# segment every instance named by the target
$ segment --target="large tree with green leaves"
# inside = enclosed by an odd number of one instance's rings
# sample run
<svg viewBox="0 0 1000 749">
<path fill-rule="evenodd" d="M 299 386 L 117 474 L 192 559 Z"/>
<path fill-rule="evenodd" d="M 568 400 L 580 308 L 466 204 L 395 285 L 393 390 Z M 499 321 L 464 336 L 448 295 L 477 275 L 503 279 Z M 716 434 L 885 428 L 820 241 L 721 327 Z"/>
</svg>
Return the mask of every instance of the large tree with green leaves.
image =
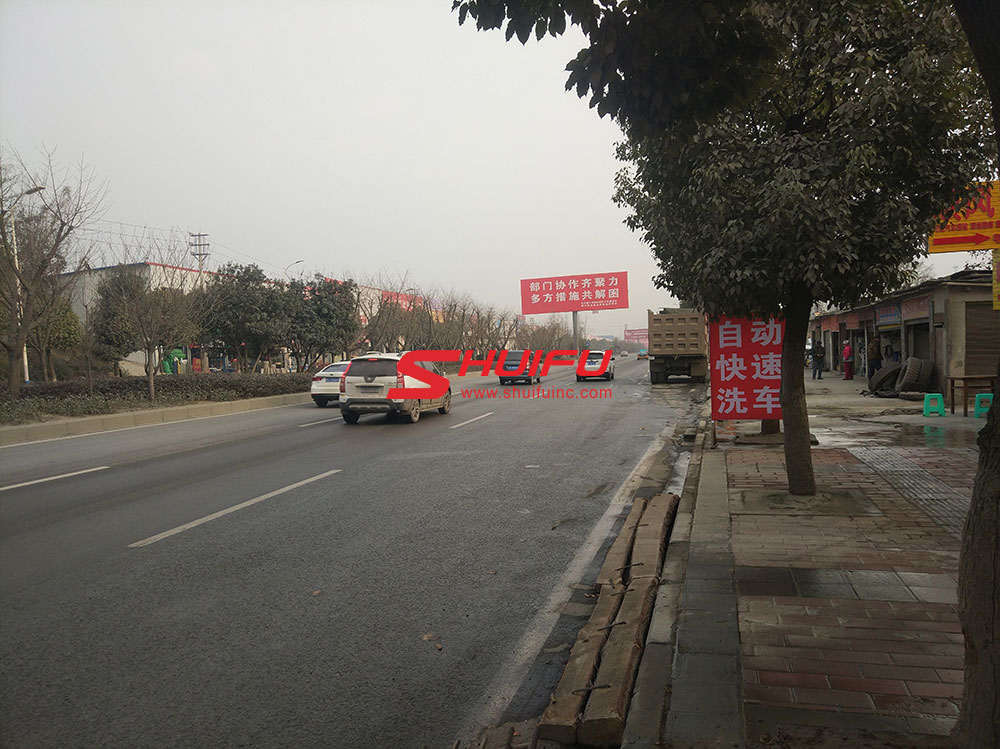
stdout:
<svg viewBox="0 0 1000 749">
<path fill-rule="evenodd" d="M 313 279 L 305 281 L 295 280 L 288 285 L 284 298 L 289 311 L 290 319 L 288 346 L 295 354 L 300 372 L 309 368 L 325 353 L 347 354 L 354 346 L 360 332 L 360 323 L 358 319 L 358 287 L 352 280 L 339 281 L 316 274 Z"/>
<path fill-rule="evenodd" d="M 231 263 L 222 266 L 205 289 L 209 314 L 205 317 L 202 338 L 207 342 L 212 341 L 233 360 L 237 361 L 240 371 L 254 371 L 261 358 L 274 352 L 279 344 L 288 338 L 290 327 L 291 311 L 284 295 L 284 285 L 267 278 L 262 269 L 254 264 L 244 265 Z"/>
<path fill-rule="evenodd" d="M 655 283 L 712 315 L 784 316 L 786 324 L 781 397 L 789 490 L 795 494 L 814 494 L 803 376 L 805 342 L 810 312 L 815 301 L 851 306 L 864 296 L 883 294 L 898 285 L 900 267 L 914 262 L 942 207 L 968 196 L 970 180 L 988 178 L 994 164 L 988 129 L 989 103 L 952 10 L 936 2 L 909 0 L 906 15 L 891 5 L 858 0 L 798 1 L 756 5 L 757 20 L 779 41 L 780 56 L 754 100 L 658 136 L 630 137 L 618 153 L 630 166 L 619 174 L 617 200 L 633 209 L 628 221 L 652 248 L 662 270 Z"/>
<path fill-rule="evenodd" d="M 506 28 L 506 39 L 561 34 L 569 21 L 581 28 L 589 43 L 567 67 L 570 72 L 567 88 L 576 87 L 581 97 L 589 93 L 600 114 L 613 116 L 633 138 L 681 129 L 697 130 L 697 119 L 750 101 L 769 79 L 767 60 L 780 58 L 782 41 L 757 25 L 754 0 L 679 0 L 675 2 L 603 2 L 596 0 L 454 0 L 460 22 L 470 15 L 480 29 Z M 966 652 L 965 691 L 956 737 L 967 746 L 1000 746 L 1000 388 L 979 438 L 979 464 L 962 545 L 959 597 Z M 993 0 L 952 0 L 990 96 L 995 152 L 1000 150 L 1000 59 L 994 51 L 1000 32 L 1000 4 Z M 928 20 L 927 12 L 904 0 L 884 0 L 868 4 L 886 24 L 872 33 L 892 35 L 893 26 Z M 818 3 L 803 20 L 829 18 L 827 5 Z M 945 107 L 955 101 L 949 85 L 938 92 Z M 739 283 L 741 268 L 730 267 Z M 672 75 L 663 75 L 660 66 L 672 69 Z M 667 17 L 670 24 L 649 23 Z"/>
</svg>

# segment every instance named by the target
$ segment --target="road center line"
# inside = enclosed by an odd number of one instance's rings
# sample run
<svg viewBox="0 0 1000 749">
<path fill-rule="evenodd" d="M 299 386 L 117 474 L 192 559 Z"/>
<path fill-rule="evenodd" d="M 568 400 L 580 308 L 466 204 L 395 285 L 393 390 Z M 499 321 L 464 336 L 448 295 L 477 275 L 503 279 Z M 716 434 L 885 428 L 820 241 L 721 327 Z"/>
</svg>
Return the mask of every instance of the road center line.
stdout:
<svg viewBox="0 0 1000 749">
<path fill-rule="evenodd" d="M 0 492 L 27 486 L 56 480 L 70 477 L 93 472 L 107 469 L 111 466 L 100 466 L 94 468 L 86 469 L 74 472 L 38 479 L 4 487 L 0 487 Z"/>
<path fill-rule="evenodd" d="M 326 423 L 334 421 L 341 420 L 343 417 L 335 417 L 331 418 L 298 425 L 299 428 L 306 427 L 318 424 Z"/>
<path fill-rule="evenodd" d="M 209 515 L 128 545 L 129 548 L 143 547 L 201 525 L 221 517 L 290 491 L 340 472 L 342 469 L 334 469 L 289 485 L 238 504 Z"/>
<path fill-rule="evenodd" d="M 487 417 L 494 414 L 496 412 L 487 412 L 487 413 L 460 423 L 449 427 L 451 429 L 455 429 Z"/>
</svg>

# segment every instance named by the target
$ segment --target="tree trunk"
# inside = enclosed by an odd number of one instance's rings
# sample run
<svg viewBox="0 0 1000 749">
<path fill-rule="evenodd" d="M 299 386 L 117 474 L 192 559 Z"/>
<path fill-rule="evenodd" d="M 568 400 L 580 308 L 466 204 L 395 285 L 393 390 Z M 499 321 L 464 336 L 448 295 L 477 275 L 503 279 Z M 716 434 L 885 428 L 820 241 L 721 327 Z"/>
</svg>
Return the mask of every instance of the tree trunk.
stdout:
<svg viewBox="0 0 1000 749">
<path fill-rule="evenodd" d="M 49 365 L 51 376 L 51 382 L 57 382 L 56 372 L 54 365 L 54 360 L 51 349 L 47 349 L 46 356 Z"/>
<path fill-rule="evenodd" d="M 789 301 L 785 311 L 785 335 L 782 351 L 782 377 L 780 395 L 785 432 L 784 449 L 789 492 L 795 495 L 815 495 L 816 486 L 812 463 L 809 426 L 804 386 L 804 352 L 812 301 L 811 293 L 803 282 L 792 285 Z"/>
<path fill-rule="evenodd" d="M 986 425 L 978 436 L 979 458 L 970 507 L 963 533 L 960 561 L 959 594 L 960 617 L 965 641 L 965 662 L 964 695 L 955 735 L 963 746 L 1000 746 L 1000 362 L 998 362 L 998 379 Z M 1000 5 L 993 0 L 952 0 L 954 6 L 990 96 L 995 138 L 1000 151 L 1000 57 L 996 53 L 996 40 L 1000 32 Z"/>
<path fill-rule="evenodd" d="M 92 363 L 92 358 L 88 353 L 85 357 L 86 362 L 87 374 L 88 389 L 89 395 L 93 396 L 94 392 L 93 380 Z"/>
<path fill-rule="evenodd" d="M 148 388 L 148 395 L 151 402 L 155 402 L 155 378 L 157 366 L 155 362 L 156 347 L 146 349 L 146 369 Z"/>
<path fill-rule="evenodd" d="M 19 395 L 22 383 L 21 374 L 21 358 L 8 349 L 8 391 L 12 399 L 16 399 Z"/>
<path fill-rule="evenodd" d="M 1000 362 L 998 362 L 998 379 L 994 389 L 994 397 L 985 426 L 978 435 L 979 458 L 970 507 L 964 528 L 959 569 L 959 613 L 965 640 L 965 688 L 961 711 L 955 734 L 965 746 L 1000 746 Z"/>
</svg>

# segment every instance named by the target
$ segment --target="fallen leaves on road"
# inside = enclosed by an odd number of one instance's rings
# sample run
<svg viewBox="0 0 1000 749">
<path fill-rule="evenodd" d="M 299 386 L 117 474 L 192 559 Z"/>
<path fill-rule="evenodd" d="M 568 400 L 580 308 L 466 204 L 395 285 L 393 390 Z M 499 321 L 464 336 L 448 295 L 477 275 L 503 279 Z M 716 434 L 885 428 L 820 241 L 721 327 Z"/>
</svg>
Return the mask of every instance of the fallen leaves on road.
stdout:
<svg viewBox="0 0 1000 749">
<path fill-rule="evenodd" d="M 312 591 L 311 596 L 315 597 L 320 595 L 321 594 L 321 590 L 317 589 L 317 590 Z"/>
<path fill-rule="evenodd" d="M 443 646 L 439 643 L 438 642 L 435 646 L 438 651 L 441 651 L 443 648 Z"/>
<path fill-rule="evenodd" d="M 432 632 L 429 632 L 422 635 L 421 639 L 425 641 L 436 641 L 440 639 L 439 635 Z"/>
</svg>

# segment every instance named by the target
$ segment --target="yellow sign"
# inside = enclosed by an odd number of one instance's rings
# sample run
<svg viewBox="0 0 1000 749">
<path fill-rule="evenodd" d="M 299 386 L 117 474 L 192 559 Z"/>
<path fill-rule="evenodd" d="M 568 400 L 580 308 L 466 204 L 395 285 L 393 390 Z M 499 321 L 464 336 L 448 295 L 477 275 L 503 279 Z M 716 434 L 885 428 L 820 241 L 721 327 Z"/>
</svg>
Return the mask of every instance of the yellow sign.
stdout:
<svg viewBox="0 0 1000 749">
<path fill-rule="evenodd" d="M 993 310 L 1000 310 L 1000 249 L 994 249 L 992 255 L 993 285 L 992 289 L 993 293 Z"/>
<path fill-rule="evenodd" d="M 992 249 L 1000 249 L 1000 181 L 994 181 L 989 184 L 989 189 L 975 202 L 956 212 L 945 227 L 934 232 L 929 236 L 928 249 L 930 253 L 937 253 Z"/>
</svg>

